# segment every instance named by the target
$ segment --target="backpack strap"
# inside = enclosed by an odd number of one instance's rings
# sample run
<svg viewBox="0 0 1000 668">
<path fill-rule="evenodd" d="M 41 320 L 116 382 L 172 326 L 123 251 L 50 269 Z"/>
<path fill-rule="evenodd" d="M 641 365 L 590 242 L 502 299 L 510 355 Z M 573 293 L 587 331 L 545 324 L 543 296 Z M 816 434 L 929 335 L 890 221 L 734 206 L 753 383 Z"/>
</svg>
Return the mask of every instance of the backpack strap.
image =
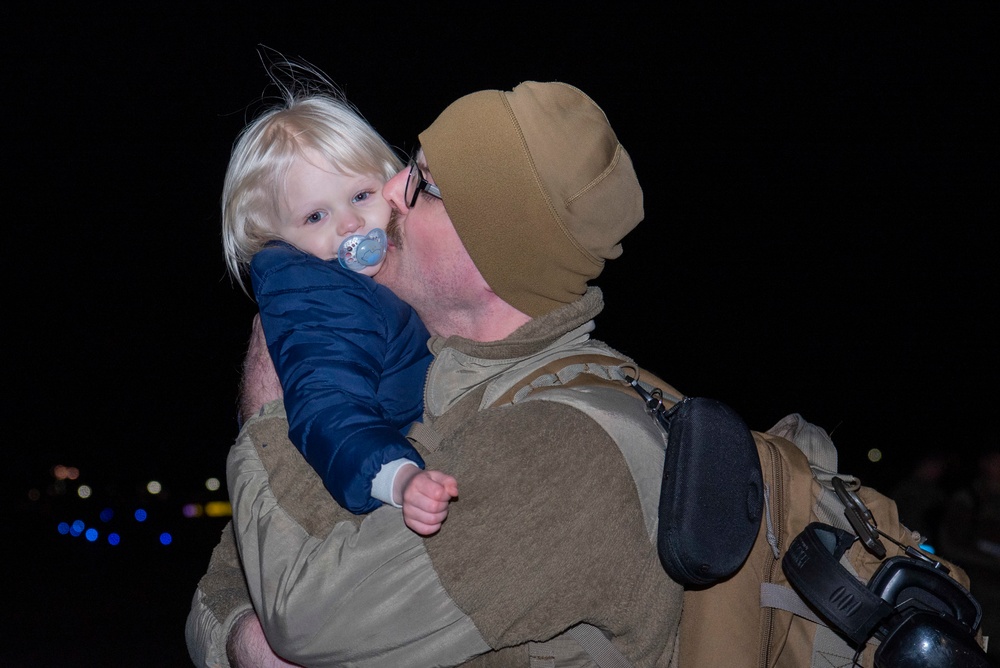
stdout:
<svg viewBox="0 0 1000 668">
<path fill-rule="evenodd" d="M 582 623 L 571 628 L 568 632 L 590 656 L 599 668 L 634 668 L 631 663 L 600 629 L 588 624 Z"/>
<path fill-rule="evenodd" d="M 519 402 L 536 390 L 556 387 L 567 388 L 599 385 L 613 387 L 635 398 L 636 394 L 628 378 L 635 379 L 650 392 L 657 391 L 670 404 L 679 402 L 683 396 L 678 391 L 658 377 L 628 360 L 608 355 L 591 353 L 571 355 L 556 359 L 534 369 L 501 395 L 492 401 L 490 405 L 500 405 Z"/>
</svg>

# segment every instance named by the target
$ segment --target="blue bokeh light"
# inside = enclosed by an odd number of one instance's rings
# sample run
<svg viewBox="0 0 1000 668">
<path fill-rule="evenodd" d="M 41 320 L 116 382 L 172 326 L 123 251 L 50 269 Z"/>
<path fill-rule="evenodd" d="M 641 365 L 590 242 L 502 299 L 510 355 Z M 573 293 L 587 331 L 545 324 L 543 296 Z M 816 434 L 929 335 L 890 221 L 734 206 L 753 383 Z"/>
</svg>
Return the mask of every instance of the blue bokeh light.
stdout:
<svg viewBox="0 0 1000 668">
<path fill-rule="evenodd" d="M 120 542 L 120 538 L 119 534 L 115 533 L 110 533 L 108 536 L 108 543 L 114 546 L 118 545 Z"/>
<path fill-rule="evenodd" d="M 57 526 L 57 531 L 61 534 L 65 535 L 69 533 L 70 527 L 67 522 L 60 522 Z"/>
<path fill-rule="evenodd" d="M 98 539 L 99 535 L 98 531 L 94 528 L 88 528 L 85 533 L 85 538 L 90 542 L 94 542 Z"/>
<path fill-rule="evenodd" d="M 135 511 L 134 516 L 137 521 L 142 522 L 147 519 L 147 514 L 145 510 L 140 508 Z"/>
<path fill-rule="evenodd" d="M 161 544 L 165 545 L 169 545 L 172 541 L 172 537 L 170 533 L 165 532 L 160 534 L 159 541 L 160 539 Z"/>
<path fill-rule="evenodd" d="M 108 522 L 114 517 L 114 511 L 110 508 L 106 508 L 101 511 L 99 518 L 104 522 Z"/>
<path fill-rule="evenodd" d="M 85 525 L 82 520 L 75 520 L 70 527 L 69 533 L 73 536 L 78 536 L 82 534 L 85 528 Z"/>
</svg>

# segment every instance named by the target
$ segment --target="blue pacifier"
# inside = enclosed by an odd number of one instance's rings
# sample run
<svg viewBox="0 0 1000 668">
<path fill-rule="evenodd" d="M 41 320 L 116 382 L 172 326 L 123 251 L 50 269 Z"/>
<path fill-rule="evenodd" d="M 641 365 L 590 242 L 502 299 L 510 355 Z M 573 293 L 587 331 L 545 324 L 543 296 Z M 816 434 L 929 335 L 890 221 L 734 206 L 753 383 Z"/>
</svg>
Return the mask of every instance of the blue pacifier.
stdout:
<svg viewBox="0 0 1000 668">
<path fill-rule="evenodd" d="M 388 241 L 386 234 L 382 229 L 375 228 L 367 236 L 359 235 L 353 235 L 345 239 L 341 244 L 338 251 L 338 258 L 341 265 L 347 269 L 357 272 L 378 264 L 384 259 Z"/>
</svg>

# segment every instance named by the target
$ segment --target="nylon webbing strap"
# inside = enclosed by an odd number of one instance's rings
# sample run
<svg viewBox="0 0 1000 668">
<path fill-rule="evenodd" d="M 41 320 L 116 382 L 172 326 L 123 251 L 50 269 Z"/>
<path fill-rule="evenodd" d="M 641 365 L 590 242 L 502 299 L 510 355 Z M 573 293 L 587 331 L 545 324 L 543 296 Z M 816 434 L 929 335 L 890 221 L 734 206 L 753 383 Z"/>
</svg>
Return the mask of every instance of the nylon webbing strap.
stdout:
<svg viewBox="0 0 1000 668">
<path fill-rule="evenodd" d="M 854 665 L 855 651 L 809 608 L 793 589 L 772 583 L 761 583 L 761 606 L 784 610 L 818 624 L 814 636 L 810 668 L 847 668 Z"/>
<path fill-rule="evenodd" d="M 605 635 L 597 628 L 588 624 L 579 624 L 568 631 L 600 668 L 633 668 L 631 663 Z"/>
<path fill-rule="evenodd" d="M 634 391 L 629 383 L 625 381 L 626 372 L 622 369 L 628 369 L 630 374 L 638 375 L 638 380 L 660 390 L 665 400 L 674 403 L 679 402 L 682 397 L 678 391 L 657 376 L 627 360 L 600 354 L 578 354 L 555 359 L 539 367 L 523 378 L 500 396 L 490 401 L 490 405 L 502 405 L 514 402 L 515 398 L 521 399 L 533 389 L 543 389 L 548 387 L 611 386 L 633 397 Z"/>
<path fill-rule="evenodd" d="M 761 607 L 770 607 L 787 611 L 821 625 L 826 625 L 802 600 L 795 591 L 790 588 L 772 583 L 762 582 L 760 589 L 760 597 Z"/>
</svg>

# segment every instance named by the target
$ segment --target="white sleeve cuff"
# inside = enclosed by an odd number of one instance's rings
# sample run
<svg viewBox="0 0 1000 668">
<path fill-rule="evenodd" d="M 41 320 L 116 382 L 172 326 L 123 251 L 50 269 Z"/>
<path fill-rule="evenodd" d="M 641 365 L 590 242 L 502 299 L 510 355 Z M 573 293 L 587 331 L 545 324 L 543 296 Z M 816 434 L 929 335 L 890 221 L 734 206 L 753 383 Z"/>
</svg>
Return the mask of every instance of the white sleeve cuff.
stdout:
<svg viewBox="0 0 1000 668">
<path fill-rule="evenodd" d="M 418 464 L 408 459 L 402 458 L 387 463 L 383 465 L 373 480 L 371 496 L 376 499 L 397 508 L 402 507 L 393 500 L 392 495 L 396 476 L 403 467 L 408 465 L 419 468 Z"/>
</svg>

